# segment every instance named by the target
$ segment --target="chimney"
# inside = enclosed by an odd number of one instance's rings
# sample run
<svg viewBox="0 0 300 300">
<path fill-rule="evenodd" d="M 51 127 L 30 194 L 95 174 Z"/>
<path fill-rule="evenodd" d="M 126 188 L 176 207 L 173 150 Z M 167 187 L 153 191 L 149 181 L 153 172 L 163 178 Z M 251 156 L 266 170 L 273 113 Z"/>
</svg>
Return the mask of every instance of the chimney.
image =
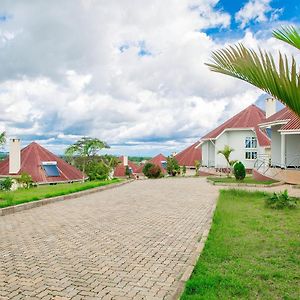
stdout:
<svg viewBox="0 0 300 300">
<path fill-rule="evenodd" d="M 124 166 L 128 166 L 128 156 L 123 156 L 123 164 Z"/>
<path fill-rule="evenodd" d="M 16 174 L 20 171 L 21 165 L 21 146 L 20 139 L 12 139 L 10 140 L 9 151 L 9 174 Z"/>
<path fill-rule="evenodd" d="M 267 98 L 265 101 L 266 118 L 268 118 L 274 114 L 276 113 L 276 99 L 272 98 Z"/>
</svg>

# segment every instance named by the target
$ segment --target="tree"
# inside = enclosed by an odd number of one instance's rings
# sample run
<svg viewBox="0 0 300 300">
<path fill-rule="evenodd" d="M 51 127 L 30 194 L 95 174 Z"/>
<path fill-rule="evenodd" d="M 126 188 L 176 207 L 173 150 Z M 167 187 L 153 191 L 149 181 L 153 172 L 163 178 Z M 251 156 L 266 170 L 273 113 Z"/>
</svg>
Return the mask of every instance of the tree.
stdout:
<svg viewBox="0 0 300 300">
<path fill-rule="evenodd" d="M 234 149 L 227 145 L 225 145 L 223 149 L 224 150 L 220 150 L 219 149 L 218 154 L 222 154 L 224 157 L 227 163 L 227 164 L 228 176 L 230 172 L 230 167 L 237 161 L 231 161 L 230 158 L 231 153 L 235 150 Z"/>
<path fill-rule="evenodd" d="M 95 156 L 96 156 L 99 151 L 104 148 L 109 148 L 109 146 L 104 142 L 96 138 L 84 137 L 83 137 L 72 145 L 67 148 L 65 152 L 65 155 L 70 158 L 74 158 L 74 156 L 79 156 L 82 160 L 82 172 L 85 174 L 86 164 L 88 160 L 88 158 Z M 84 177 L 85 175 L 83 175 L 83 180 L 84 182 Z"/>
<path fill-rule="evenodd" d="M 157 178 L 161 177 L 161 171 L 160 167 L 152 163 L 148 162 L 148 164 L 147 162 L 143 168 L 143 172 L 146 177 L 151 178 Z"/>
<path fill-rule="evenodd" d="M 0 134 L 0 147 L 4 145 L 6 141 L 6 134 L 7 133 L 3 132 L 1 133 Z"/>
<path fill-rule="evenodd" d="M 279 51 L 278 65 L 275 64 L 275 60 L 271 54 L 260 49 L 257 51 L 247 48 L 241 44 L 232 46 L 212 52 L 212 63 L 207 63 L 210 70 L 231 76 L 247 82 L 261 89 L 280 101 L 300 116 L 300 78 L 299 69 L 293 56 L 290 59 Z M 300 50 L 300 31 L 293 26 L 289 26 L 273 31 L 273 37 L 285 42 Z"/>
<path fill-rule="evenodd" d="M 176 176 L 176 174 L 180 173 L 180 167 L 177 160 L 173 157 L 171 156 L 167 158 L 167 164 L 166 169 L 169 175 L 174 176 Z"/>
<path fill-rule="evenodd" d="M 128 165 L 127 165 L 125 169 L 125 174 L 129 179 L 131 175 L 131 171 Z"/>
</svg>

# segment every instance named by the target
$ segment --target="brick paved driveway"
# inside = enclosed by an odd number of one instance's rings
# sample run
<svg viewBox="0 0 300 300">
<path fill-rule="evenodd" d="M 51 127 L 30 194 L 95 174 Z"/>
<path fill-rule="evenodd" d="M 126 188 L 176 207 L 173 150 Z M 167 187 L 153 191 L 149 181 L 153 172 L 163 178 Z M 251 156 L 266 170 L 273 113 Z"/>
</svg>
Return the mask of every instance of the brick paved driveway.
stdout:
<svg viewBox="0 0 300 300">
<path fill-rule="evenodd" d="M 217 188 L 213 187 L 200 178 L 173 178 L 157 180 L 139 181 L 114 189 L 71 200 L 64 201 L 5 216 L 0 218 L 0 299 L 167 299 L 177 288 L 179 279 L 188 266 L 189 260 L 193 254 L 195 246 L 204 229 L 217 195 Z"/>
</svg>

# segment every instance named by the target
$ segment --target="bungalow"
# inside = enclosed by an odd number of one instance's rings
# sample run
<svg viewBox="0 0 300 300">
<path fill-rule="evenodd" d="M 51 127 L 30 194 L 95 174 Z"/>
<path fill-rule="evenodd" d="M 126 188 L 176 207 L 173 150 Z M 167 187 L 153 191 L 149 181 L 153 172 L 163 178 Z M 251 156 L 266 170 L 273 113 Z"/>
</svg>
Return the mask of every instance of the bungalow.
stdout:
<svg viewBox="0 0 300 300">
<path fill-rule="evenodd" d="M 300 174 L 299 170 L 300 166 L 300 118 L 293 112 L 289 108 L 285 107 L 259 124 L 260 128 L 263 130 L 267 128 L 271 131 L 271 153 L 270 157 L 258 159 L 255 168 L 255 176 L 257 176 L 257 172 L 267 177 L 291 183 L 300 184 Z"/>
<path fill-rule="evenodd" d="M 162 172 L 162 174 L 166 174 L 167 173 L 166 168 L 167 162 L 167 158 L 162 154 L 158 154 L 158 155 L 154 157 L 150 160 L 148 161 L 151 163 L 155 165 L 159 166 Z"/>
<path fill-rule="evenodd" d="M 18 177 L 23 173 L 28 173 L 36 184 L 48 184 L 81 181 L 85 176 L 82 172 L 73 166 L 72 166 L 63 160 L 35 142 L 33 142 L 21 150 L 21 144 L 19 139 L 12 139 L 10 142 L 10 150 L 9 157 L 0 162 L 0 177 Z"/>
<path fill-rule="evenodd" d="M 235 150 L 231 153 L 231 159 L 241 161 L 243 162 L 247 170 L 252 170 L 255 162 L 258 156 L 270 153 L 271 142 L 266 130 L 263 129 L 258 126 L 260 123 L 264 122 L 265 118 L 270 116 L 276 112 L 276 101 L 272 98 L 266 99 L 266 113 L 254 104 L 248 107 L 219 126 L 201 138 L 202 160 L 202 166 L 210 168 L 222 169 L 226 168 L 227 164 L 223 155 L 218 154 L 218 151 L 223 149 L 225 145 L 228 145 Z"/>
</svg>

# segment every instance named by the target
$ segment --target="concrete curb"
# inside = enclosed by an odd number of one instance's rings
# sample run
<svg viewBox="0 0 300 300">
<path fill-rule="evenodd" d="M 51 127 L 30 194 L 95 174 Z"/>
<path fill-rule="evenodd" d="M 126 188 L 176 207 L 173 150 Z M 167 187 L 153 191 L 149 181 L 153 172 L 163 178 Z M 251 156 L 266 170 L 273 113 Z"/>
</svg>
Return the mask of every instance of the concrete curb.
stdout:
<svg viewBox="0 0 300 300">
<path fill-rule="evenodd" d="M 126 181 L 114 184 L 114 183 L 108 185 L 97 187 L 82 191 L 73 193 L 66 195 L 48 198 L 43 199 L 21 204 L 0 209 L 0 217 L 22 211 L 49 204 L 66 200 L 75 199 L 84 196 L 107 190 L 122 186 L 123 185 L 130 183 L 134 181 L 133 179 Z"/>
<path fill-rule="evenodd" d="M 189 260 L 189 264 L 185 271 L 181 277 L 178 283 L 178 286 L 176 290 L 170 299 L 174 300 L 178 300 L 183 292 L 185 287 L 185 283 L 188 281 L 191 276 L 195 266 L 203 250 L 210 231 L 212 223 L 214 213 L 216 208 L 217 203 L 217 199 L 216 202 L 213 206 L 208 214 L 206 221 L 206 225 L 205 226 L 199 242 L 195 245 L 195 250 L 194 248 L 193 254 Z"/>
<path fill-rule="evenodd" d="M 214 182 L 211 180 L 207 179 L 207 182 L 213 185 L 218 186 L 236 187 L 259 187 L 270 188 L 276 186 L 284 185 L 286 183 L 282 182 L 277 182 L 270 184 L 259 184 L 241 183 L 227 183 L 217 182 L 219 183 Z"/>
</svg>

